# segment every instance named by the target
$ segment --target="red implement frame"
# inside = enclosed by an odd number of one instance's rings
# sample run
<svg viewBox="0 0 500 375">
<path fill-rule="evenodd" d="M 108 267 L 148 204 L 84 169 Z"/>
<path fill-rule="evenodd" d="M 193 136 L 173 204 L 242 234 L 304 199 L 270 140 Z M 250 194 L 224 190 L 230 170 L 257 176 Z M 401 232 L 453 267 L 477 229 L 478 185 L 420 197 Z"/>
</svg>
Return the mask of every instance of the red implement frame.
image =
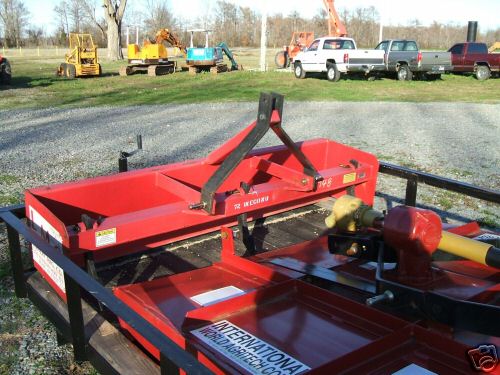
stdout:
<svg viewBox="0 0 500 375">
<path fill-rule="evenodd" d="M 283 97 L 276 94 L 262 94 L 257 120 L 206 158 L 63 184 L 31 189 L 26 192 L 26 213 L 34 227 L 63 248 L 72 259 L 82 264 L 86 253 L 93 252 L 93 258 L 99 261 L 129 254 L 216 230 L 222 226 L 235 224 L 239 216 L 246 214 L 250 220 L 267 216 L 314 203 L 328 197 L 338 197 L 350 192 L 372 205 L 379 162 L 373 155 L 324 139 L 293 143 L 281 126 Z M 269 129 L 273 130 L 285 145 L 251 151 Z M 47 273 L 47 266 L 42 266 L 35 260 L 36 267 L 43 273 Z"/>
</svg>

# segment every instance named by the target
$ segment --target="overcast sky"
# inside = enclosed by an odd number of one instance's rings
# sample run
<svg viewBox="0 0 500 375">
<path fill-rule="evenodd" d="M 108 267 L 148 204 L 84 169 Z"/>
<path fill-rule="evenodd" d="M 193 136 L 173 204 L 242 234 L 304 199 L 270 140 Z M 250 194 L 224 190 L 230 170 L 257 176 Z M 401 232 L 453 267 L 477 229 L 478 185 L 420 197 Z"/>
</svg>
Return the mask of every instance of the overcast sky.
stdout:
<svg viewBox="0 0 500 375">
<path fill-rule="evenodd" d="M 493 29 L 500 27 L 499 17 L 500 13 L 500 0 L 422 0 L 402 2 L 383 0 L 335 0 L 335 6 L 339 12 L 342 8 L 353 9 L 360 7 L 374 6 L 382 16 L 385 24 L 406 24 L 409 20 L 418 19 L 425 25 L 430 23 L 434 20 L 445 23 L 451 22 L 466 25 L 469 20 L 479 21 L 480 30 Z M 323 2 L 319 0 L 310 1 L 300 0 L 231 0 L 234 4 L 251 7 L 259 12 L 266 6 L 268 13 L 281 13 L 286 15 L 293 11 L 297 11 L 305 17 L 309 18 L 317 14 L 323 6 Z M 48 32 L 53 31 L 56 25 L 53 18 L 52 10 L 59 0 L 24 0 L 31 14 L 31 23 L 41 26 Z M 169 0 L 170 7 L 175 17 L 181 17 L 185 19 L 196 18 L 215 6 L 217 0 Z M 137 0 L 128 0 L 128 4 L 135 9 L 140 10 L 147 1 Z"/>
</svg>

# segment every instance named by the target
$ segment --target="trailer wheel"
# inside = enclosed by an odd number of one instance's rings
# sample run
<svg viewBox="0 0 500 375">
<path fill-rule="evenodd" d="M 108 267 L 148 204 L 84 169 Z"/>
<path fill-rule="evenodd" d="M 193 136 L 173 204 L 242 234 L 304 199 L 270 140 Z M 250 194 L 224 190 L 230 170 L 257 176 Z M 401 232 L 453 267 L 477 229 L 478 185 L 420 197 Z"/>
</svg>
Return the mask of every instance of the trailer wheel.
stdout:
<svg viewBox="0 0 500 375">
<path fill-rule="evenodd" d="M 67 64 L 66 71 L 66 75 L 69 79 L 73 79 L 76 78 L 76 69 L 74 65 L 72 64 Z"/>
<path fill-rule="evenodd" d="M 275 63 L 278 68 L 282 69 L 288 67 L 290 63 L 287 53 L 284 51 L 279 51 L 275 56 Z"/>
<path fill-rule="evenodd" d="M 411 81 L 413 77 L 413 74 L 409 67 L 406 65 L 401 65 L 398 70 L 397 75 L 397 77 L 399 81 Z"/>
<path fill-rule="evenodd" d="M 300 62 L 296 62 L 294 65 L 294 73 L 296 78 L 300 79 L 304 79 L 306 75 L 306 73 L 303 68 L 301 63 Z"/>
<path fill-rule="evenodd" d="M 491 72 L 488 66 L 482 65 L 480 65 L 476 67 L 475 76 L 477 80 L 482 81 L 489 79 L 491 75 Z"/>
<path fill-rule="evenodd" d="M 335 63 L 329 63 L 327 67 L 327 79 L 332 82 L 338 82 L 340 79 L 340 73 Z"/>
</svg>

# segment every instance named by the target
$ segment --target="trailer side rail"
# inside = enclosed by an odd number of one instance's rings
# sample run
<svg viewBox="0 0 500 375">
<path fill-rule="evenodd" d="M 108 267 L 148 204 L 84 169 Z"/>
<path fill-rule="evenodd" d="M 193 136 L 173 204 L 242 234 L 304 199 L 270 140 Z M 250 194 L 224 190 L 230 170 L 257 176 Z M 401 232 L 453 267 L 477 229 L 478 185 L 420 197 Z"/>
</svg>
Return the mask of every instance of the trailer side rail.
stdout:
<svg viewBox="0 0 500 375">
<path fill-rule="evenodd" d="M 26 274 L 22 262 L 21 253 L 20 236 L 35 246 L 52 261 L 63 270 L 66 288 L 67 303 L 75 361 L 84 361 L 88 359 L 83 316 L 81 296 L 82 289 L 86 291 L 111 312 L 122 319 L 137 331 L 160 351 L 160 368 L 162 374 L 179 374 L 181 369 L 190 374 L 213 374 L 192 355 L 181 348 L 119 299 L 66 256 L 56 250 L 37 233 L 23 222 L 24 214 L 24 208 L 22 205 L 0 208 L 0 222 L 5 222 L 8 236 L 8 242 L 15 285 L 16 297 L 23 298 L 27 297 Z"/>
<path fill-rule="evenodd" d="M 408 180 L 407 181 L 405 199 L 405 205 L 411 206 L 415 206 L 417 193 L 418 183 L 422 183 L 427 185 L 454 192 L 471 197 L 498 204 L 500 204 L 500 192 L 495 190 L 481 187 L 428 173 L 415 170 L 385 162 L 380 162 L 379 171 L 381 173 Z"/>
</svg>

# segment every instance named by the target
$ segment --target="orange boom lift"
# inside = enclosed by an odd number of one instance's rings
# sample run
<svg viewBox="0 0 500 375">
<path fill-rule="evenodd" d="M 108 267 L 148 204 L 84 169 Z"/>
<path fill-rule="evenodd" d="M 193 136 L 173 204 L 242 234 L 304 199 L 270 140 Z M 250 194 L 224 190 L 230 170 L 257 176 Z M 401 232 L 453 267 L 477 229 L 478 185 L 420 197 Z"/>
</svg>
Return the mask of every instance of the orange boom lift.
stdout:
<svg viewBox="0 0 500 375">
<path fill-rule="evenodd" d="M 301 32 L 293 32 L 289 46 L 284 46 L 283 50 L 278 52 L 275 57 L 275 63 L 278 68 L 288 68 L 296 55 L 305 48 L 311 44 L 314 39 L 314 32 L 303 31 Z M 328 13 L 328 36 L 340 37 L 347 36 L 346 28 L 338 15 L 334 6 L 334 0 L 323 0 L 326 9 Z"/>
</svg>

